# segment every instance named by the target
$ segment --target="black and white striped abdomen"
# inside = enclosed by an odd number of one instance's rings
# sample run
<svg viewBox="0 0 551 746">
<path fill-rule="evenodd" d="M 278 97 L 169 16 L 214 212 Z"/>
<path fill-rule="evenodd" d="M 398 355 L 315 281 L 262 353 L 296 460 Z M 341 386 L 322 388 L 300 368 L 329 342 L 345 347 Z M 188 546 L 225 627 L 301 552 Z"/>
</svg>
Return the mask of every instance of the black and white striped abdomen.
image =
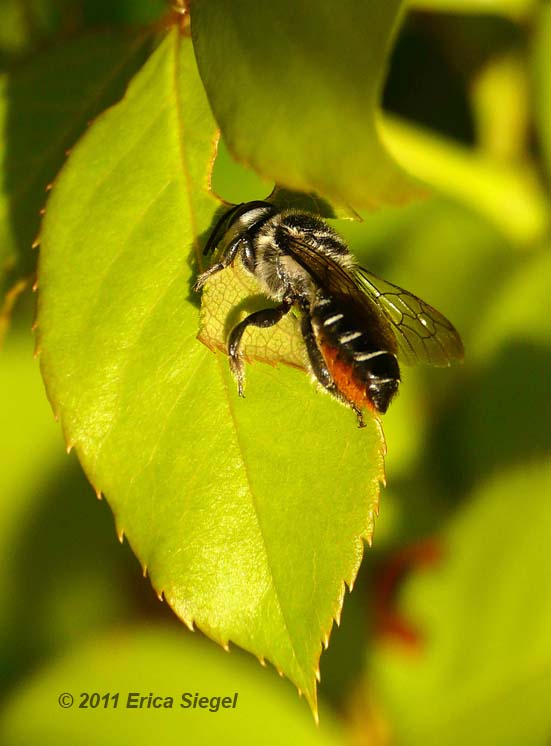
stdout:
<svg viewBox="0 0 551 746">
<path fill-rule="evenodd" d="M 346 399 L 361 408 L 367 406 L 381 413 L 386 412 L 391 401 L 397 392 L 400 380 L 400 372 L 396 356 L 393 352 L 381 348 L 381 337 L 376 328 L 367 328 L 368 324 L 340 300 L 323 297 L 317 299 L 310 309 L 311 320 L 317 344 L 335 384 Z"/>
</svg>

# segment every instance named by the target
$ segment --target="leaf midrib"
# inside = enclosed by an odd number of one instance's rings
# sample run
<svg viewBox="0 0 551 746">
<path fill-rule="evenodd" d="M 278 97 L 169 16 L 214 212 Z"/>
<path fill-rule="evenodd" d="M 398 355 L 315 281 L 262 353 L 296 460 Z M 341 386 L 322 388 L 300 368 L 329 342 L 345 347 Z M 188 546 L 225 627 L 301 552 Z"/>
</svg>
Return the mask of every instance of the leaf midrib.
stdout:
<svg viewBox="0 0 551 746">
<path fill-rule="evenodd" d="M 302 663 L 298 658 L 294 641 L 286 614 L 281 600 L 281 596 L 270 560 L 266 538 L 262 525 L 260 513 L 248 470 L 244 449 L 239 436 L 239 428 L 222 368 L 222 365 L 226 363 L 226 359 L 214 353 L 216 358 L 218 374 L 220 379 L 221 388 L 224 392 L 234 435 L 234 439 L 242 464 L 242 472 L 246 480 L 248 492 L 254 512 L 259 534 L 261 538 L 266 562 L 275 596 L 289 641 L 293 658 L 307 681 L 309 676 Z"/>
</svg>

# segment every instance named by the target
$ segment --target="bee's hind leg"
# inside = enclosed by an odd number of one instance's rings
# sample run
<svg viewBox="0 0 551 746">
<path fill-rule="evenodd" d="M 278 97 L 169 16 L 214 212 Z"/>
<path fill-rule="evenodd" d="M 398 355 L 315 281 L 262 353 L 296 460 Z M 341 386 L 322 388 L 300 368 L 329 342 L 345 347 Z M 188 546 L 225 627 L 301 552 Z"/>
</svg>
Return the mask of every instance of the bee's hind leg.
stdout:
<svg viewBox="0 0 551 746">
<path fill-rule="evenodd" d="M 361 409 L 342 394 L 335 383 L 328 369 L 322 354 L 318 346 L 312 326 L 310 318 L 305 309 L 302 319 L 302 334 L 305 342 L 312 371 L 320 384 L 334 397 L 352 409 L 356 415 L 358 422 L 358 427 L 362 428 L 366 426 Z"/>
</svg>

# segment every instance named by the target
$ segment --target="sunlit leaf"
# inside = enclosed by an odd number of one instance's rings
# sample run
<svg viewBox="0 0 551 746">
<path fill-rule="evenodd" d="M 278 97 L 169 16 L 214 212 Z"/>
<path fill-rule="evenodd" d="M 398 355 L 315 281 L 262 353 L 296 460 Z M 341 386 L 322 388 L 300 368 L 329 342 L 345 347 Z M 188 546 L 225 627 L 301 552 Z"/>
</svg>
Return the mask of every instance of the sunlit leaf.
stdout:
<svg viewBox="0 0 551 746">
<path fill-rule="evenodd" d="M 210 102 L 227 144 L 235 157 L 254 168 L 261 175 L 292 189 L 317 192 L 331 199 L 358 207 L 389 203 L 402 203 L 422 192 L 421 187 L 398 168 L 381 143 L 378 130 L 379 100 L 389 54 L 402 7 L 400 0 L 378 0 L 367 3 L 300 0 L 292 3 L 260 3 L 253 0 L 242 0 L 230 3 L 199 0 L 191 5 L 192 32 L 200 71 Z"/>
<path fill-rule="evenodd" d="M 316 709 L 315 678 L 321 647 L 341 609 L 346 583 L 351 585 L 361 560 L 364 538 L 370 538 L 382 471 L 382 438 L 378 422 L 370 417 L 366 429 L 358 429 L 354 414 L 317 390 L 303 371 L 255 363 L 247 368 L 247 398 L 239 400 L 225 354 L 214 354 L 195 338 L 199 330 L 198 297 L 191 291 L 200 254 L 196 239 L 207 236 L 219 205 L 207 189 L 216 128 L 197 73 L 190 41 L 172 32 L 133 81 L 124 100 L 97 120 L 74 151 L 51 194 L 43 229 L 39 281 L 38 341 L 42 370 L 52 404 L 93 485 L 105 494 L 114 511 L 119 532 L 127 537 L 157 590 L 189 626 L 195 624 L 224 646 L 231 640 L 260 657 L 270 660 L 304 692 L 311 706 Z"/>
</svg>

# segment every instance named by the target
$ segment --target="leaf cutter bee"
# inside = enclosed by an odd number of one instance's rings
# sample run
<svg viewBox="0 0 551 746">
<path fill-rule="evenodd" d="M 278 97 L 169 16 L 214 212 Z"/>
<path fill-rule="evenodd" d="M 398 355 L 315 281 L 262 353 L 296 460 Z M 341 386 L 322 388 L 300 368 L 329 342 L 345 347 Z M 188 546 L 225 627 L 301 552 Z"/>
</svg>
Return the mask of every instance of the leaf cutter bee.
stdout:
<svg viewBox="0 0 551 746">
<path fill-rule="evenodd" d="M 443 367 L 463 357 L 463 346 L 457 331 L 443 315 L 416 296 L 374 275 L 357 264 L 343 239 L 319 217 L 296 209 L 281 209 L 267 201 L 255 201 L 235 206 L 223 215 L 211 234 L 204 250 L 205 256 L 219 248 L 219 260 L 198 277 L 193 289 L 200 290 L 209 278 L 232 264 L 238 254 L 245 268 L 257 278 L 268 298 L 278 302 L 277 306 L 252 313 L 232 329 L 227 343 L 231 370 L 237 381 L 239 395 L 243 396 L 244 368 L 240 350 L 242 335 L 248 326 L 272 327 L 295 306 L 301 311 L 301 329 L 313 375 L 326 390 L 356 413 L 360 427 L 365 426 L 361 410 L 367 407 L 377 413 L 385 413 L 398 390 L 400 379 L 398 357 L 406 364 L 423 363 Z"/>
</svg>

